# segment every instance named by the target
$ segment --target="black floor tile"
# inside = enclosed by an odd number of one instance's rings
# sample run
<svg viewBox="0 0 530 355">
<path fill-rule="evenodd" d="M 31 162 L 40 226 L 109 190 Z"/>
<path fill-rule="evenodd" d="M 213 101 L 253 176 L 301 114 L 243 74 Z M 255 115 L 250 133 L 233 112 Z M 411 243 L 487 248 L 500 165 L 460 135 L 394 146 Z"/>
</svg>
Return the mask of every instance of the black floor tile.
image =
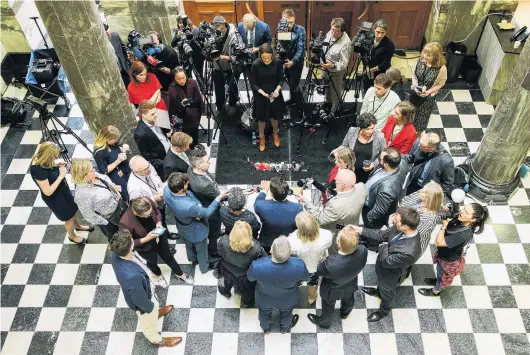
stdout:
<svg viewBox="0 0 530 355">
<path fill-rule="evenodd" d="M 464 133 L 466 137 L 467 142 L 481 142 L 484 134 L 482 128 L 464 128 Z"/>
<path fill-rule="evenodd" d="M 28 279 L 27 284 L 49 285 L 52 279 L 56 265 L 57 264 L 34 264 Z"/>
<path fill-rule="evenodd" d="M 493 228 L 498 242 L 501 243 L 521 243 L 521 242 L 516 226 L 512 224 L 493 224 Z"/>
<path fill-rule="evenodd" d="M 503 258 L 498 244 L 476 244 L 477 249 L 481 264 L 503 264 Z"/>
<path fill-rule="evenodd" d="M 466 157 L 470 155 L 470 151 L 467 142 L 449 142 L 449 148 L 450 152 L 453 157 Z"/>
<path fill-rule="evenodd" d="M 14 153 L 14 158 L 19 159 L 31 159 L 35 153 L 38 146 L 39 145 L 33 144 L 21 144 L 16 151 L 15 155 Z"/>
<path fill-rule="evenodd" d="M 509 286 L 488 286 L 491 301 L 494 308 L 517 308 L 517 305 L 515 297 L 511 287 Z"/>
<path fill-rule="evenodd" d="M 102 265 L 100 264 L 80 264 L 76 277 L 75 282 L 76 285 L 97 285 Z"/>
<path fill-rule="evenodd" d="M 392 312 L 391 312 L 385 317 L 377 322 L 368 322 L 369 332 L 372 333 L 391 333 L 395 332 Z M 373 313 L 379 310 L 377 309 L 367 309 L 367 316 L 369 316 Z"/>
<path fill-rule="evenodd" d="M 530 266 L 527 264 L 508 264 L 506 266 L 509 277 L 512 285 L 530 285 Z"/>
<path fill-rule="evenodd" d="M 20 190 L 17 195 L 14 202 L 13 201 L 13 206 L 20 207 L 33 207 L 34 204 L 39 193 L 39 191 L 27 190 Z M 47 220 L 44 224 L 48 224 Z"/>
<path fill-rule="evenodd" d="M 40 246 L 39 244 L 19 244 L 13 257 L 12 263 L 34 263 L 36 257 Z"/>
<path fill-rule="evenodd" d="M 1 307 L 17 307 L 25 287 L 24 285 L 3 285 L 0 289 L 1 295 Z"/>
<path fill-rule="evenodd" d="M 420 329 L 422 333 L 446 333 L 445 321 L 442 309 L 418 309 L 418 313 L 420 324 Z"/>
<path fill-rule="evenodd" d="M 496 320 L 494 312 L 492 309 L 468 309 L 469 313 L 470 319 L 474 333 L 498 333 L 498 329 Z"/>
<path fill-rule="evenodd" d="M 23 225 L 4 225 L 0 233 L 0 237 L 1 243 L 17 243 L 19 242 L 23 232 L 25 226 Z"/>
<path fill-rule="evenodd" d="M 34 331 L 37 325 L 41 309 L 40 307 L 18 307 L 11 326 L 10 331 Z"/>
<path fill-rule="evenodd" d="M 165 332 L 169 331 L 174 332 L 187 332 L 188 327 L 190 308 L 176 308 L 164 317 L 162 331 Z"/>
<path fill-rule="evenodd" d="M 354 334 L 347 333 L 343 335 L 345 353 L 357 354 L 362 355 L 371 355 L 371 350 L 369 334 L 360 334 L 352 333 Z M 302 355 L 309 354 L 311 353 L 300 353 Z M 317 349 L 316 345 L 314 349 Z"/>
<path fill-rule="evenodd" d="M 452 286 L 443 290 L 443 291 L 440 295 L 441 302 L 444 309 L 456 308 L 460 309 L 467 308 L 466 301 L 463 290 L 462 286 Z"/>
<path fill-rule="evenodd" d="M 109 338 L 110 332 L 85 332 L 83 341 L 80 353 L 88 355 L 97 355 L 104 354 L 106 350 Z"/>
<path fill-rule="evenodd" d="M 90 314 L 91 308 L 67 308 L 63 320 L 61 331 L 65 331 L 69 332 L 74 331 L 85 331 L 88 321 Z"/>
<path fill-rule="evenodd" d="M 484 102 L 485 100 L 483 95 L 481 91 L 482 90 L 469 90 L 471 97 L 474 103 L 475 102 Z"/>
<path fill-rule="evenodd" d="M 530 224 L 530 206 L 511 206 L 510 208 L 512 212 L 513 217 L 516 224 Z"/>
<path fill-rule="evenodd" d="M 80 263 L 84 247 L 84 246 L 73 244 L 63 244 L 61 252 L 59 256 L 58 263 L 71 264 L 78 264 Z M 84 267 L 87 265 L 80 265 L 80 267 Z"/>
<path fill-rule="evenodd" d="M 461 114 L 476 114 L 476 110 L 473 102 L 455 102 L 457 109 L 458 113 Z"/>
<path fill-rule="evenodd" d="M 96 285 L 96 290 L 93 301 L 93 307 L 112 307 L 112 308 L 116 307 L 119 295 L 120 289 L 120 285 Z"/>
<path fill-rule="evenodd" d="M 68 304 L 70 296 L 73 286 L 69 285 L 50 285 L 44 304 L 44 307 L 66 307 Z"/>
<path fill-rule="evenodd" d="M 27 353 L 30 354 L 53 354 L 56 342 L 58 338 L 56 332 L 42 331 L 38 331 L 34 333 Z"/>
<path fill-rule="evenodd" d="M 30 225 L 47 225 L 49 221 L 52 214 L 52 211 L 47 207 L 33 207 L 29 218 L 27 224 Z"/>
<path fill-rule="evenodd" d="M 19 190 L 25 176 L 25 174 L 6 174 L 3 179 L 1 187 L 2 190 Z M 4 155 L 2 155 L 3 159 Z"/>
<path fill-rule="evenodd" d="M 447 115 L 441 114 L 440 117 L 444 128 L 462 128 L 462 126 L 461 121 L 459 115 Z"/>
<path fill-rule="evenodd" d="M 222 308 L 218 309 L 215 309 L 214 322 L 214 326 L 213 331 L 216 333 L 238 333 L 239 329 L 240 309 L 234 308 Z"/>
<path fill-rule="evenodd" d="M 482 128 L 487 128 L 491 120 L 492 116 L 493 115 L 478 115 L 479 117 L 479 121 L 481 122 Z"/>
<path fill-rule="evenodd" d="M 128 308 L 116 308 L 114 316 L 113 324 L 111 330 L 111 331 L 116 332 L 135 332 L 137 327 L 138 318 L 135 312 Z M 171 329 L 171 331 L 179 331 L 175 330 Z"/>
<path fill-rule="evenodd" d="M 424 350 L 422 338 L 421 334 L 407 333 L 397 333 L 396 336 L 396 341 L 398 353 L 400 355 L 416 354 L 419 355 L 424 354 Z"/>
<path fill-rule="evenodd" d="M 463 333 L 452 333 L 448 334 L 450 346 L 451 348 L 452 354 L 478 355 L 478 351 L 476 346 L 475 339 L 473 334 Z"/>
<path fill-rule="evenodd" d="M 213 335 L 212 333 L 187 333 L 187 337 L 185 347 L 185 354 L 194 355 L 200 355 L 210 353 L 212 349 Z M 249 351 L 251 348 L 253 353 L 259 349 L 257 339 L 252 339 L 252 344 L 246 341 L 240 337 L 238 345 L 240 349 L 243 346 L 250 346 Z M 257 335 L 261 335 L 262 340 L 263 338 L 263 334 L 255 334 Z M 264 340 L 262 342 L 264 346 Z"/>
<path fill-rule="evenodd" d="M 217 286 L 194 286 L 192 291 L 191 308 L 215 308 L 216 299 L 217 291 Z"/>
</svg>

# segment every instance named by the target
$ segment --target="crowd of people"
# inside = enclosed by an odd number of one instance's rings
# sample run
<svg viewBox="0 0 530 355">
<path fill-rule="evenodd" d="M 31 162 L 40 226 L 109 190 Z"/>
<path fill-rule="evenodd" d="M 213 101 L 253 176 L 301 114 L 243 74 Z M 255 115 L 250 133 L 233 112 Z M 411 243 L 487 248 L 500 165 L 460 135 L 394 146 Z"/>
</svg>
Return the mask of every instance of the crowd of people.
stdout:
<svg viewBox="0 0 530 355">
<path fill-rule="evenodd" d="M 382 20 L 376 23 L 372 58 L 366 71 L 364 102 L 355 126 L 349 129 L 341 145 L 332 151 L 329 158 L 336 163 L 329 174 L 328 187 L 336 193 L 323 195 L 322 206 L 304 199 L 303 193 L 289 199 L 290 185 L 280 176 L 262 182 L 253 205 L 247 203 L 247 192 L 239 188 L 221 192 L 210 172 L 210 160 L 206 151 L 198 142 L 198 129 L 203 101 L 198 84 L 179 67 L 170 71 L 175 81 L 167 85 L 169 114 L 184 116 L 184 129 L 180 133 L 157 126 L 157 110 L 167 110 L 159 80 L 140 62 L 131 63 L 128 90 L 131 102 L 138 106 L 140 117 L 133 137 L 141 154 L 130 157 L 130 147 L 120 143 L 121 132 L 112 125 L 103 127 L 94 141 L 96 170 L 89 159 L 76 159 L 71 166 L 72 181 L 75 185 L 75 198 L 65 179 L 67 171 L 58 146 L 48 142 L 41 144 L 33 158 L 30 174 L 40 189 L 43 200 L 65 225 L 70 241 L 81 245 L 88 242 L 75 231 L 94 231 L 94 226 L 81 226 L 74 215 L 79 211 L 87 222 L 100 228 L 109 241 L 112 265 L 128 306 L 137 313 L 146 338 L 156 346 L 175 346 L 183 340 L 179 337 L 161 337 L 157 330 L 157 319 L 171 312 L 172 306 L 160 307 L 150 285 L 168 286 L 157 263 L 158 256 L 182 283 L 193 285 L 193 277 L 183 272 L 173 255 L 176 251 L 167 240 L 181 238 L 185 244 L 187 259 L 203 273 L 213 271 L 221 295 L 230 299 L 233 293 L 241 295 L 241 308 L 258 306 L 260 324 L 265 334 L 271 330 L 272 310 L 279 309 L 281 333 L 288 332 L 300 320 L 293 310 L 299 303 L 299 288 L 304 281 L 307 285 L 307 305 L 314 305 L 320 293 L 322 313 L 307 315 L 310 321 L 320 327 L 330 328 L 335 302 L 340 300 L 340 318 L 347 318 L 354 306 L 359 274 L 366 264 L 369 250 L 378 252 L 376 266 L 377 288 L 362 287 L 361 292 L 381 298 L 380 309 L 368 316 L 368 322 L 376 322 L 388 315 L 395 303 L 397 287 L 411 272 L 413 265 L 427 249 L 436 224 L 443 224 L 435 239 L 436 277 L 424 279 L 431 287 L 417 290 L 424 296 L 438 296 L 464 268 L 466 250 L 474 234 L 482 232 L 489 211 L 478 203 L 467 204 L 447 218 L 454 188 L 454 165 L 451 155 L 442 147 L 438 133 L 424 132 L 434 101 L 433 95 L 445 84 L 446 71 L 440 45 L 431 43 L 425 46 L 413 77 L 413 93 L 409 101 L 403 101 L 403 80 L 400 73 L 389 65 L 394 46 L 386 36 L 387 22 Z M 284 103 L 280 91 L 285 69 L 289 83 L 299 85 L 305 46 L 305 30 L 294 23 L 294 11 L 285 9 L 283 16 L 289 23 L 293 46 L 287 61 L 283 63 L 273 56 L 268 25 L 248 15 L 239 26 L 243 41 L 249 45 L 256 58 L 250 69 L 252 89 L 257 96 L 260 138 L 264 133 L 265 121 L 272 119 L 274 146 L 280 146 L 277 130 Z M 349 58 L 350 41 L 342 19 L 333 19 L 327 38 L 332 45 L 322 66 L 329 80 L 340 88 Z M 217 90 L 226 89 L 216 81 L 238 74 L 230 63 L 231 59 L 224 48 L 215 68 L 221 77 L 213 79 Z M 236 40 L 235 27 L 217 16 L 212 23 L 227 36 L 225 46 Z M 338 104 L 338 96 L 330 90 L 325 98 L 334 110 Z M 169 232 L 166 218 L 174 219 L 178 234 Z M 233 96 L 237 88 L 230 87 L 229 105 L 234 105 Z M 297 89 L 291 86 L 291 102 L 295 104 Z M 260 141 L 260 151 L 265 150 L 265 139 Z M 219 111 L 225 103 L 217 102 Z"/>
</svg>

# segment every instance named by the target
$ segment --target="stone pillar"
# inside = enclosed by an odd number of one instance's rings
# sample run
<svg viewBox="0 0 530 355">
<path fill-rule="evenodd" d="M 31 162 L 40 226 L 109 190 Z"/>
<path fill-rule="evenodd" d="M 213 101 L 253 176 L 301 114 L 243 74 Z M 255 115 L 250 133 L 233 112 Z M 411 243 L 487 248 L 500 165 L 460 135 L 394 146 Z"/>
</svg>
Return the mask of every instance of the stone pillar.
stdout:
<svg viewBox="0 0 530 355">
<path fill-rule="evenodd" d="M 29 44 L 12 8 L 9 5 L 8 0 L 1 0 L 0 4 L 1 18 L 0 17 L 2 35 L 1 36 L 1 41 L 3 48 L 2 50 L 8 53 L 30 53 L 31 49 Z"/>
<path fill-rule="evenodd" d="M 519 184 L 519 170 L 530 148 L 530 44 L 526 43 L 521 53 L 516 66 L 496 109 L 472 164 L 472 173 L 469 194 L 485 201 L 506 202 Z"/>
<path fill-rule="evenodd" d="M 135 127 L 135 120 L 132 108 L 127 99 L 127 94 L 117 66 L 115 54 L 105 34 L 95 2 L 91 0 L 77 0 L 67 1 L 39 0 L 36 4 L 49 35 L 54 44 L 59 59 L 64 69 L 74 94 L 92 133 L 97 134 L 102 127 L 109 124 L 115 125 L 122 133 L 122 139 L 132 147 L 136 146 L 133 139 L 133 134 Z"/>
<path fill-rule="evenodd" d="M 128 3 L 131 15 L 135 29 L 143 36 L 151 31 L 155 31 L 159 34 L 161 39 L 164 44 L 169 45 L 173 37 L 172 31 L 170 25 L 168 9 L 164 0 L 129 0 Z"/>
</svg>

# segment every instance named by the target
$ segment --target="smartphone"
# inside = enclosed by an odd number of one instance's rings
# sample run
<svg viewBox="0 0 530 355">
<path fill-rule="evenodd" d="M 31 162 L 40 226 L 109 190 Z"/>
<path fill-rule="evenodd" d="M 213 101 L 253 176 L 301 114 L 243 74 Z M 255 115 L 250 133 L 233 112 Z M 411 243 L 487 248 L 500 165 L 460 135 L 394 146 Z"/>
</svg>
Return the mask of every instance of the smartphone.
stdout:
<svg viewBox="0 0 530 355">
<path fill-rule="evenodd" d="M 160 235 L 162 235 L 164 232 L 165 234 L 166 228 L 162 227 L 157 227 L 154 231 L 153 229 L 153 233 Z"/>
</svg>

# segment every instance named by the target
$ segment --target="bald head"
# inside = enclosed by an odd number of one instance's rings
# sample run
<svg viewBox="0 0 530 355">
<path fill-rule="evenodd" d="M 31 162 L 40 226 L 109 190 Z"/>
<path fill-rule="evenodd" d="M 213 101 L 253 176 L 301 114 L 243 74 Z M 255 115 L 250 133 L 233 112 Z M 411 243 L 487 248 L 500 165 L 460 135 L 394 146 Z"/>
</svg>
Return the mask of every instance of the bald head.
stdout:
<svg viewBox="0 0 530 355">
<path fill-rule="evenodd" d="M 149 175 L 150 171 L 149 170 L 150 165 L 148 161 L 140 155 L 136 155 L 131 158 L 129 162 L 130 169 L 136 174 L 140 176 Z"/>
<path fill-rule="evenodd" d="M 425 133 L 421 135 L 419 147 L 421 151 L 426 152 L 434 152 L 438 150 L 439 148 L 440 141 L 440 137 L 437 133 L 433 132 L 428 132 L 430 133 Z"/>
<path fill-rule="evenodd" d="M 342 192 L 342 191 L 346 191 L 351 189 L 356 183 L 356 178 L 355 174 L 352 170 L 346 169 L 341 169 L 337 174 L 335 181 L 336 180 L 337 189 Z"/>
<path fill-rule="evenodd" d="M 248 13 L 243 16 L 243 21 L 244 25 L 247 30 L 251 30 L 254 29 L 255 25 L 256 25 L 257 19 L 253 14 Z"/>
</svg>

